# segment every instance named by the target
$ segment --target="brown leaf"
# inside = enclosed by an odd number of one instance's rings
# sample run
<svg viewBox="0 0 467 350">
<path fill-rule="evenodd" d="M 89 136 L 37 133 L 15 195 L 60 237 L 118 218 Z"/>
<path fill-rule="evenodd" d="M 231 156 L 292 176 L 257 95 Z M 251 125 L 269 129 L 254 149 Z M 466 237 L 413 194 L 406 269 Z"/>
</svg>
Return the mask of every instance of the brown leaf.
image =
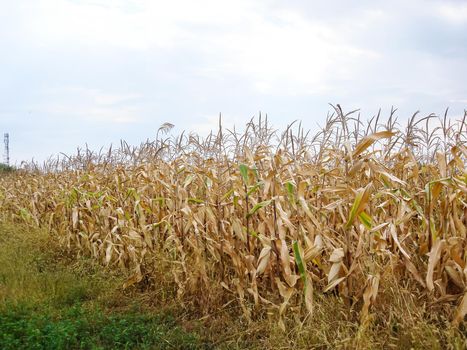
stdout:
<svg viewBox="0 0 467 350">
<path fill-rule="evenodd" d="M 352 158 L 357 156 L 363 152 L 375 142 L 383 138 L 387 138 L 391 137 L 395 135 L 395 133 L 388 131 L 381 131 L 367 136 L 362 139 L 356 146 L 352 154 Z"/>
<path fill-rule="evenodd" d="M 465 316 L 467 313 L 467 291 L 466 291 L 458 307 L 457 307 L 455 315 L 452 324 L 457 327 L 463 321 Z"/>
<path fill-rule="evenodd" d="M 433 291 L 434 289 L 433 276 L 435 267 L 439 261 L 441 256 L 442 249 L 443 249 L 445 244 L 445 240 L 441 240 L 438 238 L 434 244 L 429 254 L 429 259 L 426 280 L 427 287 L 429 291 Z"/>
</svg>

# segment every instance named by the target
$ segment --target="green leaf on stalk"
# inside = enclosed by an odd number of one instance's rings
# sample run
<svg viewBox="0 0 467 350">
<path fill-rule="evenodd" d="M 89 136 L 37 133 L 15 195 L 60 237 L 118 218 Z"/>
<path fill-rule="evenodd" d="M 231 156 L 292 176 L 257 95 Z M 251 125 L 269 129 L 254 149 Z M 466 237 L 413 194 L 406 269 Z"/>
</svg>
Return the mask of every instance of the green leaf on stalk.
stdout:
<svg viewBox="0 0 467 350">
<path fill-rule="evenodd" d="M 227 193 L 223 195 L 222 200 L 223 201 L 227 199 L 232 196 L 233 192 L 234 194 L 234 189 L 230 189 Z"/>
<path fill-rule="evenodd" d="M 188 202 L 191 203 L 203 204 L 204 202 L 203 200 L 196 198 L 188 198 Z"/>
<path fill-rule="evenodd" d="M 250 217 L 255 214 L 258 210 L 267 206 L 272 202 L 272 200 L 268 200 L 266 201 L 265 201 L 258 203 L 248 212 L 247 217 Z"/>
<path fill-rule="evenodd" d="M 296 241 L 293 241 L 293 248 L 295 259 L 296 264 L 298 268 L 299 272 L 305 287 L 306 289 L 306 270 L 300 252 L 298 241 L 294 240 Z"/>
<path fill-rule="evenodd" d="M 292 184 L 289 180 L 287 183 L 286 181 L 286 186 L 288 194 L 291 196 L 293 196 L 294 192 L 294 187 L 293 182 Z"/>
<path fill-rule="evenodd" d="M 257 232 L 253 230 L 251 230 L 247 233 L 250 235 L 256 238 L 259 238 L 259 236 Z"/>
<path fill-rule="evenodd" d="M 245 185 L 248 185 L 248 172 L 249 168 L 245 164 L 241 164 L 239 167 L 240 172 L 243 179 Z"/>
<path fill-rule="evenodd" d="M 286 183 L 286 187 L 289 198 L 290 201 L 293 202 L 295 201 L 294 190 L 295 187 L 293 183 L 289 181 L 287 182 Z"/>
<path fill-rule="evenodd" d="M 364 211 L 363 211 L 358 215 L 359 219 L 362 223 L 367 229 L 371 229 L 372 227 L 372 220 L 370 216 Z"/>
<path fill-rule="evenodd" d="M 357 194 L 351 209 L 350 213 L 349 218 L 345 226 L 346 229 L 349 229 L 352 225 L 355 219 L 364 209 L 369 199 L 370 193 L 370 189 L 371 183 L 366 186 L 366 187 L 359 190 Z"/>
<path fill-rule="evenodd" d="M 263 185 L 263 182 L 261 181 L 257 183 L 250 188 L 247 194 L 249 195 L 247 196 L 249 196 L 257 190 L 258 190 L 259 187 Z"/>
</svg>

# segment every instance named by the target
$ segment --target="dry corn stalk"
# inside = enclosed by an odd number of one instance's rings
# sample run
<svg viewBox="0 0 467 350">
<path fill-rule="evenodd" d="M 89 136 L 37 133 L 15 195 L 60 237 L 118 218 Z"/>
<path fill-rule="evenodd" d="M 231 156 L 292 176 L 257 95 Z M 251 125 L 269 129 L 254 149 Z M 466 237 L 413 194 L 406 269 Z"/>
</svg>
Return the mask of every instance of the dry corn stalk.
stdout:
<svg viewBox="0 0 467 350">
<path fill-rule="evenodd" d="M 413 282 L 428 299 L 458 301 L 453 323 L 459 324 L 466 314 L 467 250 L 466 224 L 467 220 L 466 127 L 465 117 L 454 126 L 428 134 L 413 117 L 405 130 L 397 130 L 393 112 L 385 125 L 373 119 L 364 130 L 361 121 L 341 114 L 340 107 L 336 115 L 329 117 L 326 127 L 313 138 L 290 127 L 279 137 L 260 116 L 259 123 L 250 122 L 244 134 L 220 132 L 203 139 L 193 135 L 170 139 L 158 139 L 135 148 L 123 143 L 119 149 L 103 154 L 79 151 L 76 156 L 50 162 L 40 168 L 33 164 L 26 169 L 0 178 L 0 214 L 5 219 L 46 227 L 55 232 L 69 249 L 93 256 L 104 264 L 134 271 L 124 287 L 139 283 L 154 264 L 168 260 L 180 302 L 191 296 L 207 296 L 214 286 L 222 286 L 223 299 L 235 298 L 248 318 L 255 304 L 278 311 L 280 327 L 285 328 L 285 316 L 292 306 L 301 306 L 309 314 L 313 308 L 313 294 L 335 290 L 343 299 L 363 298 L 361 319 L 365 320 L 377 298 L 384 274 L 394 270 L 399 280 Z M 403 269 L 391 270 L 385 266 L 398 261 Z M 351 133 L 348 128 L 356 120 L 355 129 Z"/>
</svg>

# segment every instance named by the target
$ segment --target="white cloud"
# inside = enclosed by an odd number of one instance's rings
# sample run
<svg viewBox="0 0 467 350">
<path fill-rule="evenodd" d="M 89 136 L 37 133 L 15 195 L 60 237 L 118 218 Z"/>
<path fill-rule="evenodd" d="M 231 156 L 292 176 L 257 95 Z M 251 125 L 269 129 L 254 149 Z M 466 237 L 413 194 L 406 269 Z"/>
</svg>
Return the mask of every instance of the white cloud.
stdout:
<svg viewBox="0 0 467 350">
<path fill-rule="evenodd" d="M 196 121 L 187 126 L 186 131 L 193 131 L 197 134 L 201 136 L 207 136 L 212 130 L 215 134 L 219 128 L 219 115 L 205 115 L 194 118 Z M 243 128 L 245 122 L 245 118 L 240 116 L 236 116 L 227 114 L 222 114 L 222 127 L 225 133 L 228 129 L 233 131 L 233 127 L 239 128 Z"/>
<path fill-rule="evenodd" d="M 448 101 L 451 103 L 459 103 L 467 105 L 467 99 L 452 99 Z"/>
<path fill-rule="evenodd" d="M 135 2 L 125 1 L 98 1 L 36 0 L 25 16 L 29 33 L 35 45 L 50 47 L 76 46 L 98 50 L 114 47 L 129 50 L 144 50 L 143 55 L 162 55 L 179 48 L 202 56 L 202 62 L 194 69 L 201 75 L 209 76 L 236 75 L 249 82 L 251 88 L 262 94 L 281 94 L 298 95 L 321 94 L 332 90 L 335 80 L 348 80 L 356 78 L 359 68 L 367 62 L 379 58 L 379 52 L 353 44 L 351 38 L 356 31 L 368 30 L 368 26 L 382 18 L 381 10 L 366 10 L 357 21 L 343 21 L 341 25 L 324 20 L 311 22 L 301 15 L 298 10 L 269 8 L 268 1 L 253 2 L 244 0 L 226 1 L 202 0 L 195 2 L 189 0 L 167 1 L 140 0 Z"/>
<path fill-rule="evenodd" d="M 87 47 L 94 47 L 102 45 L 133 49 L 147 49 L 151 47 L 168 47 L 172 45 L 177 34 L 178 28 L 168 21 L 162 12 L 154 13 L 151 21 L 148 20 L 151 15 L 143 13 L 128 13 L 115 6 L 106 7 L 89 2 L 84 3 L 61 0 L 57 1 L 39 0 L 33 4 L 26 16 L 31 36 L 39 46 L 76 45 Z"/>
<path fill-rule="evenodd" d="M 366 48 L 362 48 L 352 45 L 348 38 L 324 23 L 313 23 L 306 20 L 297 12 L 275 13 L 273 19 L 266 17 L 255 18 L 247 27 L 229 33 L 227 39 L 223 37 L 217 38 L 216 46 L 221 47 L 226 57 L 223 68 L 231 73 L 242 74 L 250 80 L 255 88 L 260 92 L 268 94 L 286 93 L 291 95 L 323 93 L 332 89 L 332 82 L 329 78 L 346 80 L 355 78 L 355 71 L 350 67 L 357 67 L 363 62 L 374 59 L 379 57 L 378 53 Z"/>
<path fill-rule="evenodd" d="M 444 2 L 439 5 L 437 9 L 440 16 L 450 22 L 457 24 L 463 24 L 467 23 L 467 3 L 463 2 L 458 2 L 454 3 L 450 2 Z"/>
<path fill-rule="evenodd" d="M 102 91 L 98 89 L 92 89 L 74 86 L 70 87 L 49 88 L 42 91 L 44 97 L 44 102 L 33 108 L 40 112 L 57 117 L 64 118 L 74 118 L 76 122 L 85 121 L 120 123 L 134 123 L 141 120 L 139 106 L 131 104 L 133 100 L 137 99 L 141 96 L 133 93 L 121 94 Z"/>
<path fill-rule="evenodd" d="M 104 1 L 36 0 L 28 9 L 23 9 L 28 28 L 35 41 L 42 45 L 51 45 L 73 43 L 87 46 L 106 45 L 124 48 L 146 50 L 153 48 L 172 48 L 194 36 L 190 32 L 190 25 L 203 24 L 208 23 L 212 26 L 224 26 L 238 23 L 240 18 L 251 10 L 251 6 L 244 0 L 234 2 L 222 2 L 210 0 L 203 0 L 195 2 L 187 0 L 161 1 L 142 0 L 138 1 Z"/>
</svg>

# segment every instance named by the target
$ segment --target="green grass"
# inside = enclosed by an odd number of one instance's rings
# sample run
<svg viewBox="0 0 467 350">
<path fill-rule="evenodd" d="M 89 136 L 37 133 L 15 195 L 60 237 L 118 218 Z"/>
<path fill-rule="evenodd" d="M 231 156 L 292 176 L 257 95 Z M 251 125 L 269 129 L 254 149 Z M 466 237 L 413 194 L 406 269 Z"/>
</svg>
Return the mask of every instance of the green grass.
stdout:
<svg viewBox="0 0 467 350">
<path fill-rule="evenodd" d="M 199 349 L 197 337 L 182 330 L 177 325 L 174 319 L 168 316 L 152 315 L 147 313 L 133 312 L 118 313 L 107 315 L 100 308 L 86 309 L 79 303 L 59 312 L 40 310 L 23 306 L 9 307 L 3 310 L 0 314 L 1 331 L 0 336 L 0 348 L 5 349 L 124 349 L 175 349 Z"/>
<path fill-rule="evenodd" d="M 0 349 L 172 349 L 197 349 L 204 348 L 198 335 L 184 331 L 178 324 L 175 318 L 167 311 L 156 312 L 147 308 L 130 295 L 125 295 L 120 288 L 123 282 L 123 277 L 106 270 L 87 259 L 69 257 L 45 232 L 10 226 L 0 225 Z"/>
</svg>

